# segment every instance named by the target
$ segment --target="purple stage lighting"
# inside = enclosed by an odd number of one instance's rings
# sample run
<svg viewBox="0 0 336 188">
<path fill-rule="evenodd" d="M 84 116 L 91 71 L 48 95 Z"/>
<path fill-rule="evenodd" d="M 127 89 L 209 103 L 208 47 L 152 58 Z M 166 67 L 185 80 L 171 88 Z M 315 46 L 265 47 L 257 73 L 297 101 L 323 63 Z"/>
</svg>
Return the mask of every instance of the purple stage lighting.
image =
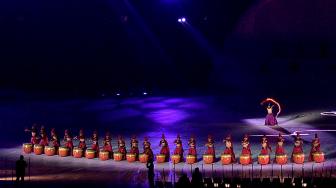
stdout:
<svg viewBox="0 0 336 188">
<path fill-rule="evenodd" d="M 183 23 L 186 22 L 186 18 L 182 17 L 184 18 L 181 18 L 181 20 Z"/>
<path fill-rule="evenodd" d="M 120 93 L 115 94 L 118 96 L 120 96 Z"/>
<path fill-rule="evenodd" d="M 181 17 L 180 19 L 179 17 L 178 22 L 181 23 L 182 21 Z"/>
<path fill-rule="evenodd" d="M 148 93 L 147 92 L 143 92 L 143 95 L 147 95 Z"/>
</svg>

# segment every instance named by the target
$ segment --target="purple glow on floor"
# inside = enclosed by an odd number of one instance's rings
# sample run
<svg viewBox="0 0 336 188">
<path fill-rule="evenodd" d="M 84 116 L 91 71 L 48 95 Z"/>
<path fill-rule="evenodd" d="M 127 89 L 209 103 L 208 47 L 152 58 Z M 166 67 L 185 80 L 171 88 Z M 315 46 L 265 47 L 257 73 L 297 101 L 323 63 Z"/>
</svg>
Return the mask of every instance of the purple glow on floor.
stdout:
<svg viewBox="0 0 336 188">
<path fill-rule="evenodd" d="M 131 108 L 125 108 L 123 109 L 116 110 L 110 111 L 106 111 L 99 114 L 99 119 L 103 120 L 104 121 L 111 122 L 109 121 L 119 120 L 123 119 L 130 118 L 142 115 L 142 113 L 138 110 Z"/>
<path fill-rule="evenodd" d="M 163 100 L 164 103 L 169 104 L 175 104 L 184 103 L 190 101 L 188 99 L 178 98 L 169 98 L 165 100 Z"/>
<path fill-rule="evenodd" d="M 140 106 L 143 108 L 155 109 L 159 108 L 163 108 L 168 107 L 167 105 L 163 103 L 157 103 L 159 102 L 155 103 L 146 103 Z"/>
<path fill-rule="evenodd" d="M 165 125 L 168 124 L 173 124 L 178 123 L 190 117 L 190 115 L 186 112 L 182 110 L 172 109 L 163 109 L 165 110 L 160 110 L 149 113 L 147 116 L 149 118 L 155 122 Z"/>
<path fill-rule="evenodd" d="M 198 110 L 206 108 L 206 105 L 202 104 L 203 103 L 193 102 L 186 102 L 188 103 L 184 103 L 178 106 L 180 108 L 191 109 Z"/>
</svg>

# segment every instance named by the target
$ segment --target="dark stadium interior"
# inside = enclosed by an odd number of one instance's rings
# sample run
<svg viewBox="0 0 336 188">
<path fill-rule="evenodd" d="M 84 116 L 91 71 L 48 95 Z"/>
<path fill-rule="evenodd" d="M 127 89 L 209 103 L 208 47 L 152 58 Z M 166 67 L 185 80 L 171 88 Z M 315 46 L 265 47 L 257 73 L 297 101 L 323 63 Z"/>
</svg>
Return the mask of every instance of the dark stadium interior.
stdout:
<svg viewBox="0 0 336 188">
<path fill-rule="evenodd" d="M 299 0 L 126 0 L 56 0 L 52 1 L 36 0 L 0 1 L 0 126 L 2 130 L 0 136 L 0 161 L 15 162 L 21 153 L 21 144 L 31 138 L 23 130 L 35 123 L 46 125 L 48 133 L 54 126 L 60 133 L 69 128 L 76 132 L 83 127 L 89 135 L 96 128 L 102 137 L 108 128 L 114 137 L 121 134 L 129 141 L 133 134 L 138 135 L 140 143 L 146 135 L 152 139 L 155 154 L 160 151 L 157 145 L 162 133 L 166 134 L 168 141 L 172 142 L 179 133 L 184 140 L 185 146 L 191 134 L 195 134 L 200 148 L 209 133 L 215 137 L 217 150 L 225 149 L 222 140 L 227 134 L 232 134 L 236 143 L 235 149 L 240 149 L 240 140 L 245 133 L 253 135 L 266 134 L 275 135 L 279 132 L 293 134 L 297 131 L 309 134 L 304 137 L 307 152 L 314 131 L 319 133 L 323 149 L 327 156 L 326 169 L 333 169 L 336 153 L 333 148 L 335 116 L 336 88 L 336 0 L 315 1 Z M 77 176 L 77 181 L 69 182 L 65 176 L 54 182 L 56 186 L 85 186 L 85 177 L 90 183 L 108 187 L 115 186 L 148 187 L 146 169 L 137 164 L 138 175 L 134 173 L 128 163 L 107 164 L 131 171 L 123 172 L 104 168 L 100 171 L 88 168 L 99 168 L 102 164 L 80 162 L 65 159 L 69 166 L 54 165 L 61 170 L 51 171 L 56 174 L 48 179 L 38 179 L 39 175 L 51 169 L 44 165 L 57 159 L 42 156 L 41 169 L 32 171 L 32 182 L 26 186 L 47 187 L 49 180 L 69 172 L 75 174 L 76 170 L 83 174 Z M 282 106 L 278 128 L 264 127 L 265 108 L 260 106 L 260 101 L 268 97 L 278 99 Z M 11 163 L 0 165 L 0 185 L 13 186 L 7 173 Z M 231 177 L 230 186 L 240 185 L 244 188 L 246 179 L 236 180 Z M 259 136 L 251 137 L 254 150 L 259 150 Z M 103 173 L 112 171 L 117 176 L 106 182 Z M 330 170 L 330 179 L 324 179 L 324 183 L 334 181 L 334 175 Z M 258 183 L 252 186 L 269 186 L 270 182 Z M 172 164 L 163 167 L 168 169 L 172 178 Z M 291 135 L 287 141 L 290 150 L 293 139 Z M 101 177 L 89 178 L 96 171 Z M 31 156 L 32 160 L 38 162 L 40 156 Z M 179 170 L 189 169 L 189 166 L 178 166 Z M 134 177 L 131 184 L 127 176 Z M 216 163 L 215 168 L 221 169 L 221 165 Z M 83 171 L 80 167 L 82 163 L 86 165 Z M 159 173 L 161 166 L 157 165 L 156 169 Z M 319 188 L 327 186 L 317 183 Z M 172 152 L 175 145 L 170 145 Z M 238 170 L 242 167 L 236 164 Z"/>
</svg>

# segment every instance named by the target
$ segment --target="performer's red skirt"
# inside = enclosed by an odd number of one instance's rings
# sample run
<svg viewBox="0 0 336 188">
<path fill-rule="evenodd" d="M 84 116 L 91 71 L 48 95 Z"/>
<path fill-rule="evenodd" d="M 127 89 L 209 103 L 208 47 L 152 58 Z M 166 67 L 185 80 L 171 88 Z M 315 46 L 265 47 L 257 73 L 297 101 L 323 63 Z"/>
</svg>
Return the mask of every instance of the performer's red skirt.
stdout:
<svg viewBox="0 0 336 188">
<path fill-rule="evenodd" d="M 233 149 L 231 148 L 226 148 L 223 153 L 226 154 L 231 155 L 231 159 L 233 162 L 237 159 L 235 159 L 235 155 Z"/>
<path fill-rule="evenodd" d="M 284 155 L 285 153 L 285 151 L 283 147 L 281 147 L 277 146 L 276 149 L 276 150 L 275 154 L 278 155 Z"/>
<path fill-rule="evenodd" d="M 242 153 L 240 154 L 245 155 L 251 155 L 251 150 L 248 148 L 243 148 L 242 151 Z"/>
<path fill-rule="evenodd" d="M 207 155 L 215 155 L 215 151 L 214 147 L 208 147 L 206 152 L 204 153 Z"/>
<path fill-rule="evenodd" d="M 183 148 L 181 147 L 176 147 L 174 151 L 174 155 L 183 155 Z"/>
<path fill-rule="evenodd" d="M 191 155 L 196 156 L 197 154 L 196 149 L 194 148 L 189 148 L 188 153 L 188 155 Z"/>
</svg>

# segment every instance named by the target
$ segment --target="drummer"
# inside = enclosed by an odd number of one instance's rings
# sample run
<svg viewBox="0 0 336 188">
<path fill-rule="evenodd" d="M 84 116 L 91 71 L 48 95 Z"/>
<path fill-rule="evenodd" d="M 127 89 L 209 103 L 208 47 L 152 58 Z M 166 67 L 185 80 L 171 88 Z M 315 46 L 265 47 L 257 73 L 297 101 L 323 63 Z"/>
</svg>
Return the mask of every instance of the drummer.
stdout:
<svg viewBox="0 0 336 188">
<path fill-rule="evenodd" d="M 144 155 L 145 153 L 148 157 L 148 161 L 152 161 L 154 160 L 154 156 L 153 152 L 151 148 L 151 144 L 148 139 L 148 137 L 145 137 L 144 140 L 143 144 L 144 150 Z"/>
<path fill-rule="evenodd" d="M 113 151 L 111 141 L 112 140 L 111 137 L 110 133 L 108 130 L 105 134 L 105 136 L 103 140 L 103 149 L 104 151 L 108 151 L 109 152 L 109 156 L 112 157 L 113 155 Z"/>
<path fill-rule="evenodd" d="M 135 135 L 133 135 L 131 139 L 131 147 L 130 152 L 131 154 L 135 154 L 136 158 L 137 161 L 139 156 L 138 140 L 137 140 Z"/>
<path fill-rule="evenodd" d="M 79 140 L 78 148 L 83 149 L 81 150 L 85 151 L 87 147 L 86 145 L 84 131 L 83 129 L 80 129 L 78 138 Z"/>
<path fill-rule="evenodd" d="M 40 132 L 41 140 L 40 138 L 40 143 L 39 144 L 43 146 L 48 146 L 49 144 L 47 134 L 45 129 L 44 126 L 41 126 Z"/>
<path fill-rule="evenodd" d="M 252 155 L 249 142 L 249 138 L 247 134 L 245 134 L 241 143 L 242 143 L 242 150 L 241 155 L 247 155 L 252 156 Z M 252 160 L 249 161 L 252 163 Z"/>
<path fill-rule="evenodd" d="M 97 130 L 94 130 L 91 138 L 92 144 L 91 149 L 95 151 L 97 155 L 99 152 L 99 146 L 98 142 L 99 138 L 98 139 L 98 134 Z"/>
<path fill-rule="evenodd" d="M 262 138 L 261 142 L 262 148 L 260 154 L 261 155 L 269 155 L 272 150 L 270 146 L 267 138 L 265 134 Z"/>
<path fill-rule="evenodd" d="M 204 145 L 207 146 L 207 149 L 205 153 L 207 155 L 212 155 L 215 159 L 215 154 L 214 141 L 211 135 L 208 135 L 207 141 L 208 142 Z"/>
<path fill-rule="evenodd" d="M 295 138 L 294 148 L 293 149 L 292 154 L 292 158 L 293 160 L 293 155 L 295 154 L 299 154 L 303 153 L 303 142 L 302 138 L 301 138 L 299 133 L 297 131 L 297 134 Z"/>
<path fill-rule="evenodd" d="M 33 124 L 31 129 L 27 129 L 27 128 L 23 131 L 27 132 L 31 132 L 31 136 L 30 143 L 34 145 L 37 144 L 39 144 L 39 140 L 40 140 L 38 136 L 37 137 L 37 133 L 36 124 Z"/>
<path fill-rule="evenodd" d="M 125 160 L 126 158 L 126 151 L 127 153 L 126 149 L 125 142 L 123 138 L 121 138 L 123 137 L 119 135 L 118 138 L 118 152 L 122 154 L 122 159 Z"/>
<path fill-rule="evenodd" d="M 161 148 L 160 153 L 161 155 L 165 155 L 165 160 L 166 162 L 169 161 L 170 153 L 168 143 L 166 139 L 165 140 L 165 136 L 163 133 L 159 144 L 159 145 Z"/>
<path fill-rule="evenodd" d="M 145 153 L 146 147 L 147 149 L 149 145 L 150 148 L 151 144 L 149 141 L 147 135 L 144 139 L 143 144 L 143 149 Z"/>
<path fill-rule="evenodd" d="M 232 162 L 235 162 L 236 158 L 235 157 L 234 149 L 233 148 L 233 144 L 232 140 L 231 135 L 229 135 L 222 141 L 224 142 L 226 147 L 224 151 L 224 155 L 225 154 L 231 155 L 231 158 Z"/>
<path fill-rule="evenodd" d="M 52 128 L 50 132 L 51 138 L 51 139 L 50 142 L 54 136 L 55 134 L 56 136 L 56 129 L 54 128 Z"/>
<path fill-rule="evenodd" d="M 179 134 L 178 133 L 177 138 L 174 142 L 176 146 L 175 150 L 174 151 L 174 155 L 179 155 L 181 159 L 183 159 L 183 155 L 184 149 L 183 151 L 182 141 Z"/>
<path fill-rule="evenodd" d="M 188 155 L 192 155 L 196 157 L 197 156 L 196 147 L 196 142 L 194 136 L 191 136 L 191 137 L 188 142 L 189 147 L 188 154 Z"/>
<path fill-rule="evenodd" d="M 275 154 L 278 155 L 284 155 L 285 153 L 284 144 L 283 146 L 284 142 L 284 139 L 282 135 L 281 134 L 280 132 L 279 134 L 277 144 Z"/>
<path fill-rule="evenodd" d="M 311 149 L 309 157 L 309 161 L 312 161 L 313 159 L 313 155 L 314 153 L 318 153 L 321 152 L 320 147 L 320 141 L 317 134 L 315 134 L 315 136 L 313 140 L 312 139 Z"/>
<path fill-rule="evenodd" d="M 70 132 L 68 129 L 66 129 L 64 135 L 64 139 L 65 143 L 64 147 L 65 147 L 69 148 L 70 154 L 72 154 L 72 150 L 74 146 L 73 144 L 73 140 Z"/>
<path fill-rule="evenodd" d="M 51 137 L 50 142 L 51 142 L 53 147 L 55 147 L 55 149 L 57 152 L 60 145 L 60 142 L 57 136 L 55 128 L 52 128 L 51 131 Z"/>
</svg>

